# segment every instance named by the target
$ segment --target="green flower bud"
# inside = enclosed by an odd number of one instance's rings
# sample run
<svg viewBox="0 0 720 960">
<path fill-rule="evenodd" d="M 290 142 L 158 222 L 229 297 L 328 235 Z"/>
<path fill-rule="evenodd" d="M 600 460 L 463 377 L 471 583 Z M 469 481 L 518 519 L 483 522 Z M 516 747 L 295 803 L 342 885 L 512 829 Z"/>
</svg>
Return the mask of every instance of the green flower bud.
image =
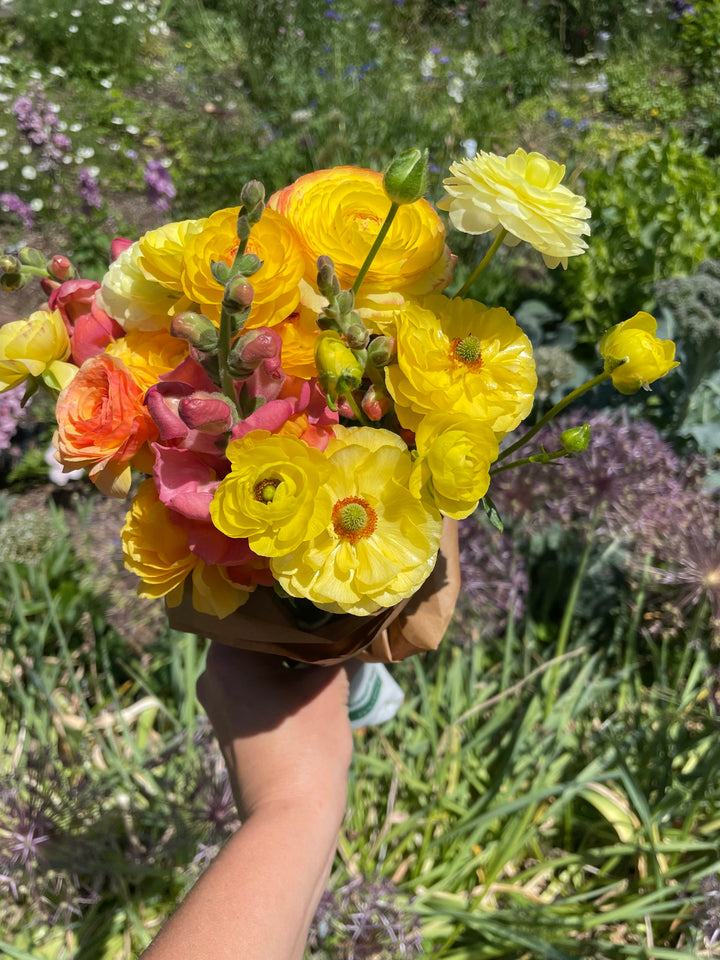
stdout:
<svg viewBox="0 0 720 960">
<path fill-rule="evenodd" d="M 255 180 L 251 180 L 244 185 L 241 191 L 241 203 L 247 216 L 251 224 L 258 222 L 264 209 L 265 190 L 262 182 Z"/>
<path fill-rule="evenodd" d="M 237 260 L 234 266 L 234 275 L 241 274 L 245 277 L 250 277 L 262 267 L 263 263 L 256 254 L 250 253 L 245 253 Z"/>
<path fill-rule="evenodd" d="M 340 284 L 334 272 L 334 264 L 329 256 L 323 255 L 317 259 L 317 283 L 320 294 L 332 301 L 340 293 L 341 289 Z"/>
<path fill-rule="evenodd" d="M 353 390 L 360 386 L 364 372 L 363 367 L 347 345 L 335 331 L 324 331 L 317 336 L 315 343 L 315 363 L 317 368 L 320 385 L 333 399 L 337 398 L 338 390 L 348 389 Z"/>
<path fill-rule="evenodd" d="M 40 250 L 27 246 L 23 246 L 18 252 L 19 261 L 24 265 L 42 269 L 46 267 L 46 258 Z"/>
<path fill-rule="evenodd" d="M 21 289 L 29 283 L 31 279 L 29 275 L 20 272 L 14 273 L 7 272 L 0 275 L 0 289 L 6 292 L 13 292 Z"/>
<path fill-rule="evenodd" d="M 590 442 L 591 429 L 589 424 L 586 423 L 581 426 L 566 430 L 561 434 L 560 441 L 564 450 L 572 454 L 585 452 Z"/>
<path fill-rule="evenodd" d="M 367 346 L 370 336 L 370 332 L 359 319 L 355 322 L 350 324 L 345 331 L 345 338 L 349 347 L 354 350 L 362 350 Z"/>
<path fill-rule="evenodd" d="M 18 257 L 8 253 L 0 256 L 0 275 L 21 273 L 22 264 Z M 46 265 L 44 260 L 43 260 L 42 266 Z"/>
<path fill-rule="evenodd" d="M 383 184 L 386 194 L 393 203 L 400 205 L 414 202 L 423 197 L 427 189 L 427 161 L 428 153 L 427 149 L 423 152 L 417 149 L 413 148 L 398 155 L 391 161 L 384 173 Z"/>
<path fill-rule="evenodd" d="M 368 353 L 368 357 L 375 366 L 380 367 L 388 365 L 396 360 L 397 352 L 397 342 L 394 338 L 383 335 L 373 338 L 370 342 L 367 349 Z"/>
<path fill-rule="evenodd" d="M 201 314 L 189 311 L 175 315 L 172 319 L 170 331 L 172 336 L 186 340 L 193 347 L 205 353 L 211 353 L 217 349 L 218 341 L 218 333 L 217 329 L 210 319 Z"/>
</svg>

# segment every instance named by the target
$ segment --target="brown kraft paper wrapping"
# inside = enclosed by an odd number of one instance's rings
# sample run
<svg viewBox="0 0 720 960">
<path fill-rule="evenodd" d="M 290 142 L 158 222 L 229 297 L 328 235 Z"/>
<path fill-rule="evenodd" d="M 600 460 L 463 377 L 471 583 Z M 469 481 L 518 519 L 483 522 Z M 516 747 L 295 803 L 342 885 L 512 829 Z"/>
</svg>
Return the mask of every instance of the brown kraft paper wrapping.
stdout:
<svg viewBox="0 0 720 960">
<path fill-rule="evenodd" d="M 460 584 L 457 521 L 445 517 L 438 558 L 434 570 L 417 593 L 393 607 L 368 617 L 345 615 L 335 616 L 325 625 L 307 632 L 297 626 L 287 605 L 281 602 L 270 588 L 258 588 L 243 607 L 224 619 L 197 612 L 192 605 L 190 591 L 186 590 L 181 605 L 167 609 L 169 624 L 173 629 L 200 635 L 237 648 L 280 655 L 301 662 L 329 665 L 353 657 L 368 662 L 390 663 L 438 646 L 450 621 L 458 596 Z"/>
</svg>

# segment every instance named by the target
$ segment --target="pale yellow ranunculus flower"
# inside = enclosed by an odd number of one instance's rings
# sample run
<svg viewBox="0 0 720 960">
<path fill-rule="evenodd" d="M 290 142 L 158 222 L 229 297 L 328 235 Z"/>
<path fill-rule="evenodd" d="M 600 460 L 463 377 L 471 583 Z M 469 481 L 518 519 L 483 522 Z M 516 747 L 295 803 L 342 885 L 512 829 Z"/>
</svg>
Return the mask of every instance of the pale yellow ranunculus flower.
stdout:
<svg viewBox="0 0 720 960">
<path fill-rule="evenodd" d="M 4 392 L 22 384 L 30 377 L 40 377 L 49 389 L 58 392 L 71 382 L 78 368 L 65 360 L 70 354 L 70 340 L 59 311 L 40 310 L 31 314 L 27 319 L 11 322 L 0 326 L 0 392 Z"/>
<path fill-rule="evenodd" d="M 273 575 L 288 594 L 309 599 L 317 606 L 326 611 L 364 616 L 393 605 L 415 593 L 432 571 L 436 561 L 442 527 L 441 516 L 428 497 L 415 498 L 409 489 L 412 458 L 407 446 L 395 433 L 382 429 L 337 426 L 326 452 L 332 470 L 324 485 L 332 499 L 331 519 L 317 535 L 286 554 L 272 558 L 270 564 Z"/>
<path fill-rule="evenodd" d="M 605 361 L 605 371 L 611 373 L 613 385 L 622 394 L 636 393 L 641 387 L 648 388 L 649 384 L 664 376 L 672 369 L 678 366 L 679 362 L 674 360 L 675 344 L 670 340 L 661 340 L 656 337 L 657 321 L 649 313 L 639 312 L 631 318 L 610 328 L 603 336 L 599 345 L 600 352 Z"/>
<path fill-rule="evenodd" d="M 538 153 L 518 149 L 507 158 L 482 151 L 473 158 L 453 163 L 450 167 L 451 176 L 443 181 L 448 196 L 437 203 L 438 208 L 449 212 L 451 222 L 459 231 L 470 234 L 497 233 L 503 228 L 509 232 L 504 242 L 511 246 L 525 240 L 541 253 L 547 266 L 553 268 L 560 264 L 566 269 L 568 257 L 582 254 L 588 246 L 582 237 L 591 233 L 587 221 L 590 217 L 584 198 L 574 193 L 561 183 L 566 167 Z"/>
</svg>

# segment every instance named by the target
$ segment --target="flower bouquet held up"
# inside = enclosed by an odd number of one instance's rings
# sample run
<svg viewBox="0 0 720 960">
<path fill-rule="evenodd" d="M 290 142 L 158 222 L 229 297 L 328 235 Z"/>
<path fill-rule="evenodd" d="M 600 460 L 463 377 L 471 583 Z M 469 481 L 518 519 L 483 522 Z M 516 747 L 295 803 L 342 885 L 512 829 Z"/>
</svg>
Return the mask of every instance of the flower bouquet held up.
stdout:
<svg viewBox="0 0 720 960">
<path fill-rule="evenodd" d="M 512 459 L 546 421 L 587 389 L 609 378 L 621 392 L 635 392 L 675 367 L 673 343 L 655 339 L 655 320 L 643 312 L 608 331 L 601 341 L 603 372 L 568 396 L 518 440 L 507 439 L 531 412 L 537 382 L 530 341 L 507 311 L 464 296 L 502 243 L 530 242 L 552 269 L 585 250 L 589 213 L 583 200 L 561 184 L 564 168 L 540 155 L 519 150 L 507 158 L 483 153 L 452 166 L 440 207 L 461 232 L 496 234 L 489 251 L 454 298 L 446 296 L 455 265 L 441 217 L 426 199 L 426 156 L 413 149 L 396 158 L 384 173 L 346 166 L 307 174 L 265 200 L 263 185 L 251 180 L 241 191 L 240 204 L 201 219 L 167 223 L 133 242 L 114 241 L 112 262 L 101 283 L 78 279 L 69 259 L 23 248 L 0 257 L 1 286 L 8 292 L 39 276 L 48 303 L 29 317 L 0 327 L 0 391 L 26 383 L 26 397 L 42 386 L 57 396 L 56 458 L 66 472 L 82 467 L 102 493 L 121 498 L 134 494 L 122 532 L 125 565 L 138 576 L 140 596 L 166 599 L 171 625 L 238 645 L 325 663 L 355 655 L 388 662 L 437 645 L 452 613 L 458 589 L 456 522 L 483 505 L 493 513 L 488 493 L 492 473 L 532 462 L 551 462 L 581 451 L 588 443 L 588 429 L 567 431 L 560 448 Z"/>
</svg>

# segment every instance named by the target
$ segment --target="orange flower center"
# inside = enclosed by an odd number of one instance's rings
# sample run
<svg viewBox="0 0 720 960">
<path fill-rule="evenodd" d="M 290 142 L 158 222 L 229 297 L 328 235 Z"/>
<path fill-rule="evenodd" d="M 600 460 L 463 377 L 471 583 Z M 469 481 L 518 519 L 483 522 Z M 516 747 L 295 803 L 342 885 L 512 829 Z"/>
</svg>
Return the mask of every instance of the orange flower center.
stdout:
<svg viewBox="0 0 720 960">
<path fill-rule="evenodd" d="M 254 488 L 254 496 L 257 501 L 267 503 L 273 500 L 275 492 L 281 481 L 275 478 L 265 478 L 257 483 Z"/>
<path fill-rule="evenodd" d="M 456 338 L 451 341 L 450 350 L 450 357 L 453 362 L 457 363 L 461 363 L 472 371 L 476 371 L 480 370 L 482 366 L 481 345 L 481 340 L 473 335 L 462 338 Z"/>
<path fill-rule="evenodd" d="M 371 535 L 375 530 L 377 523 L 377 515 L 364 498 L 356 497 L 347 497 L 335 503 L 332 514 L 332 522 L 335 533 L 340 537 L 347 540 L 352 544 L 363 538 Z"/>
</svg>

